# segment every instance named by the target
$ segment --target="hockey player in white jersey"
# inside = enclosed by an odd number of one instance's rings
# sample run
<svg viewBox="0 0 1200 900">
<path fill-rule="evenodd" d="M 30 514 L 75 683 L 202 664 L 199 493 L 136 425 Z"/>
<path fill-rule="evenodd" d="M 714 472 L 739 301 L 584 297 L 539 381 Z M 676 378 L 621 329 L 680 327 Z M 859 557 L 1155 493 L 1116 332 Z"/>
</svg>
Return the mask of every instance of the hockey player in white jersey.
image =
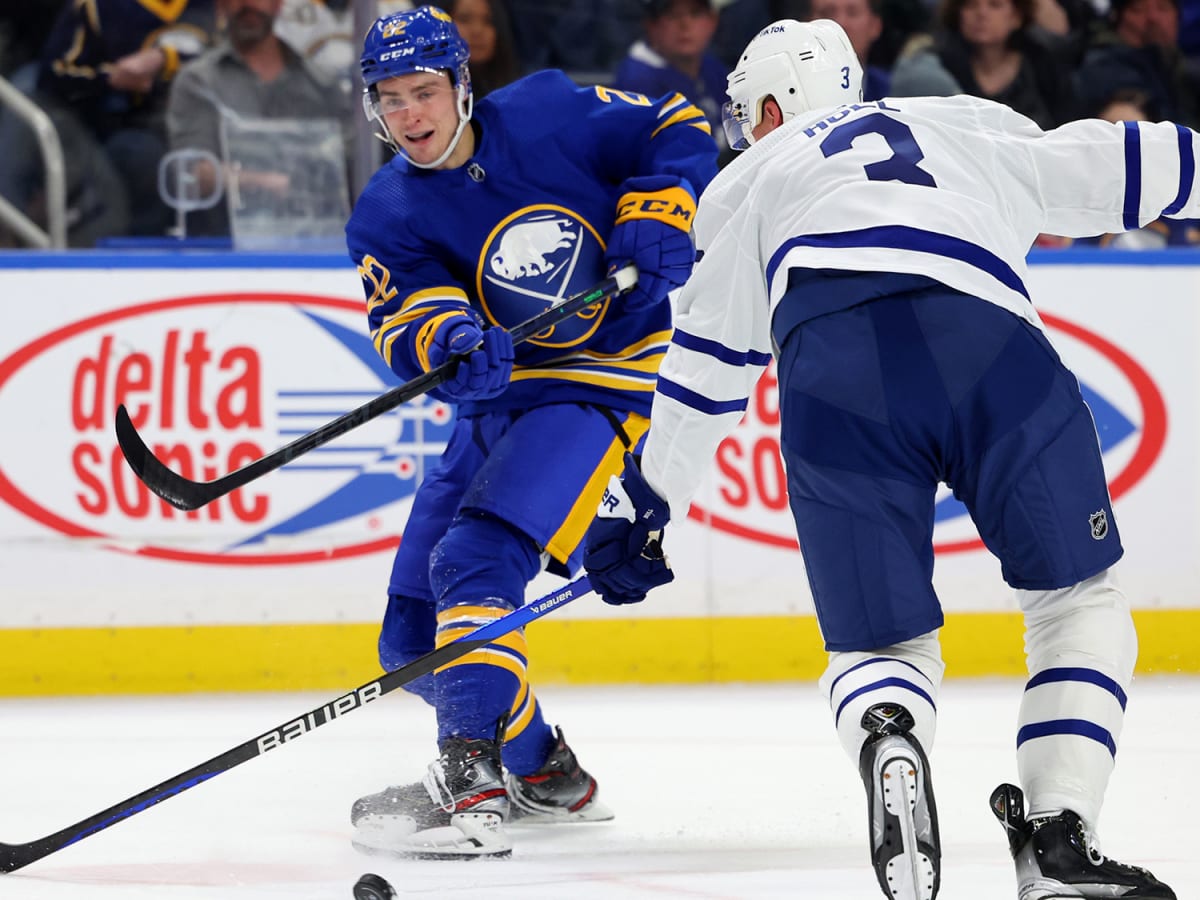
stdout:
<svg viewBox="0 0 1200 900">
<path fill-rule="evenodd" d="M 695 225 L 699 262 L 679 298 L 673 341 L 661 368 L 644 453 L 613 480 L 588 535 L 585 563 L 595 587 L 609 603 L 636 602 L 673 577 L 659 541 L 669 517 L 683 517 L 720 441 L 734 429 L 772 352 L 778 359 L 782 449 L 792 511 L 829 660 L 820 685 L 828 693 L 838 736 L 861 773 L 867 791 L 872 863 L 886 897 L 933 900 L 940 885 L 939 835 L 929 762 L 943 665 L 938 636 L 944 618 L 932 585 L 935 490 L 945 482 L 965 505 L 1025 614 L 1028 672 L 1016 737 L 1019 787 L 1003 784 L 991 796 L 1016 862 L 1019 900 L 1073 897 L 1172 900 L 1176 895 L 1147 871 L 1102 856 L 1095 829 L 1114 760 L 1138 646 L 1129 607 L 1111 572 L 1122 553 L 1093 423 L 1074 377 L 1051 347 L 1027 289 L 1025 257 L 1039 232 L 1084 236 L 1136 228 L 1161 216 L 1200 217 L 1195 133 L 1174 124 L 1075 122 L 1048 132 L 1003 105 L 967 96 L 860 101 L 860 67 L 842 29 L 830 21 L 771 24 L 751 41 L 730 78 L 725 123 L 731 146 L 745 150 L 704 191 Z"/>
</svg>

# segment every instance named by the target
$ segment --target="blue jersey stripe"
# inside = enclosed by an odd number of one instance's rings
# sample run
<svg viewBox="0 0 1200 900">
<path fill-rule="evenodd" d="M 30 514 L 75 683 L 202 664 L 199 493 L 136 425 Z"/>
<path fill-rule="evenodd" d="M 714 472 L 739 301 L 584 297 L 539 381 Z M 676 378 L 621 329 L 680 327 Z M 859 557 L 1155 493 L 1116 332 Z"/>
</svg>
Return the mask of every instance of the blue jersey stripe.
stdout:
<svg viewBox="0 0 1200 900">
<path fill-rule="evenodd" d="M 1071 681 L 1093 684 L 1111 693 L 1119 702 L 1123 711 L 1126 707 L 1127 697 L 1125 692 L 1117 682 L 1109 677 L 1093 669 L 1077 667 L 1060 667 L 1045 670 L 1037 674 L 1027 682 L 1026 691 L 1045 684 Z"/>
<path fill-rule="evenodd" d="M 1163 215 L 1172 215 L 1178 213 L 1184 206 L 1190 197 L 1191 189 L 1195 174 L 1195 163 L 1192 139 L 1192 132 L 1184 126 L 1176 125 L 1180 157 L 1180 173 L 1179 188 L 1176 198 L 1163 211 Z"/>
<path fill-rule="evenodd" d="M 830 687 L 830 692 L 833 693 L 842 679 L 848 675 L 866 666 L 882 663 L 886 663 L 903 665 L 909 667 L 927 681 L 929 681 L 928 677 L 915 665 L 905 660 L 892 657 L 873 657 L 860 662 L 849 668 L 835 679 Z"/>
<path fill-rule="evenodd" d="M 983 247 L 956 237 L 913 227 L 890 225 L 845 232 L 800 236 L 789 239 L 772 256 L 766 270 L 767 282 L 771 282 L 786 253 L 795 247 L 804 246 L 831 248 L 883 248 L 938 255 L 966 263 L 986 273 L 1014 291 L 1029 299 L 1029 294 L 1017 273 L 1003 260 Z"/>
<path fill-rule="evenodd" d="M 748 398 L 726 401 L 715 401 L 680 385 L 660 375 L 658 381 L 657 391 L 665 396 L 672 398 L 700 412 L 710 415 L 719 415 L 730 412 L 745 411 L 748 405 Z"/>
<path fill-rule="evenodd" d="M 1123 212 L 1123 225 L 1126 230 L 1136 229 L 1141 226 L 1138 213 L 1140 203 L 1142 177 L 1141 170 L 1140 133 L 1136 122 L 1125 122 L 1125 153 L 1126 179 Z"/>
<path fill-rule="evenodd" d="M 932 697 L 924 690 L 912 682 L 898 677 L 889 677 L 863 686 L 849 693 L 839 705 L 835 713 L 835 727 L 845 706 L 861 695 L 886 687 L 897 687 L 908 690 L 926 700 L 932 707 L 936 708 Z"/>
<path fill-rule="evenodd" d="M 1073 735 L 1089 738 L 1104 745 L 1115 758 L 1116 744 L 1110 732 L 1097 724 L 1086 720 L 1074 719 L 1059 719 L 1026 725 L 1019 730 L 1017 738 L 1018 748 L 1026 741 L 1042 737 Z"/>
<path fill-rule="evenodd" d="M 704 338 L 676 329 L 672 338 L 672 342 L 684 348 L 708 355 L 723 363 L 736 366 L 754 365 L 767 366 L 771 359 L 771 355 L 751 350 L 743 352 L 732 349 L 716 341 Z"/>
</svg>

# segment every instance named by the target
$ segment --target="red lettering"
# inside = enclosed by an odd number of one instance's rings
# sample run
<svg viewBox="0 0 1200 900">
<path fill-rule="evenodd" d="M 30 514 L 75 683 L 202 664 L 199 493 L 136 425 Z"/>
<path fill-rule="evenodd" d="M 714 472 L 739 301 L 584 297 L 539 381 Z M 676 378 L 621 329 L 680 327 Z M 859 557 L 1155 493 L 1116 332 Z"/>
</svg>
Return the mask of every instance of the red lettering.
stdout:
<svg viewBox="0 0 1200 900">
<path fill-rule="evenodd" d="M 104 414 L 104 399 L 108 366 L 112 349 L 113 337 L 107 334 L 101 341 L 99 353 L 95 358 L 84 358 L 77 366 L 73 384 L 72 399 L 72 422 L 77 431 L 92 429 L 102 430 L 107 429 L 108 423 Z M 86 406 L 90 401 L 90 409 Z"/>
<path fill-rule="evenodd" d="M 174 428 L 175 372 L 177 359 L 179 332 L 175 329 L 170 329 L 166 336 L 163 355 L 163 371 L 159 406 L 160 426 L 164 430 Z"/>
<path fill-rule="evenodd" d="M 108 505 L 103 483 L 97 475 L 90 470 L 90 466 L 102 464 L 102 455 L 96 444 L 84 442 L 76 446 L 72 454 L 73 467 L 83 487 L 92 490 L 91 498 L 80 491 L 75 494 L 83 511 L 96 515 L 102 515 L 107 511 Z"/>
<path fill-rule="evenodd" d="M 742 457 L 742 449 L 740 441 L 733 437 L 728 437 L 721 442 L 716 453 L 716 460 L 718 468 L 725 480 L 720 489 L 721 496 L 731 507 L 743 507 L 747 505 L 750 496 L 747 484 L 740 468 L 740 461 Z"/>
<path fill-rule="evenodd" d="M 190 450 L 186 445 L 177 443 L 169 447 L 163 444 L 156 444 L 153 449 L 155 456 L 167 466 L 189 480 L 194 480 L 192 457 Z M 159 503 L 162 517 L 168 519 L 174 519 L 177 509 L 160 498 Z M 192 510 L 186 513 L 187 519 L 196 519 L 199 515 L 198 511 Z"/>
<path fill-rule="evenodd" d="M 755 444 L 753 450 L 753 469 L 757 495 L 762 504 L 772 510 L 783 510 L 788 504 L 788 499 L 785 470 L 783 466 L 777 440 L 772 437 L 761 437 Z"/>
<path fill-rule="evenodd" d="M 247 508 L 242 493 L 243 488 L 239 488 L 230 493 L 229 498 L 231 508 L 235 517 L 241 522 L 256 522 L 265 519 L 268 513 L 268 499 L 266 495 L 260 494 L 253 495 L 251 505 Z M 263 456 L 265 452 L 258 446 L 249 442 L 241 442 L 231 448 L 228 461 L 229 471 L 235 470 Z"/>
<path fill-rule="evenodd" d="M 220 506 L 216 501 L 205 506 L 210 521 L 217 521 L 221 520 Z M 206 460 L 212 460 L 217 452 L 216 443 L 207 440 L 202 446 L 202 452 Z M 219 477 L 219 472 L 216 466 L 207 463 L 203 468 L 203 480 L 212 481 Z"/>
<path fill-rule="evenodd" d="M 197 331 L 193 333 L 191 345 L 182 358 L 187 371 L 187 411 L 188 421 L 191 426 L 198 429 L 206 429 L 209 425 L 209 418 L 202 408 L 203 388 L 203 369 L 211 359 L 211 353 L 205 343 L 205 333 Z"/>
<path fill-rule="evenodd" d="M 130 405 L 134 402 L 129 395 L 137 392 L 148 393 L 152 385 L 152 364 L 149 356 L 143 353 L 130 353 L 118 365 L 114 388 L 114 409 L 124 403 L 136 428 L 143 426 L 150 417 L 150 408 L 147 404 Z"/>
<path fill-rule="evenodd" d="M 773 426 L 778 425 L 780 421 L 778 390 L 778 383 L 775 366 L 771 364 L 763 373 L 756 385 L 754 408 L 758 415 L 759 421 L 766 425 Z"/>
<path fill-rule="evenodd" d="M 110 469 L 113 488 L 113 495 L 117 508 L 126 516 L 137 519 L 147 517 L 151 507 L 151 494 L 145 486 L 129 468 L 119 447 L 114 447 L 110 460 Z M 129 484 L 133 485 L 131 498 Z"/>
<path fill-rule="evenodd" d="M 223 428 L 231 430 L 242 425 L 251 428 L 260 428 L 262 424 L 261 395 L 261 368 L 258 353 L 249 347 L 235 347 L 227 351 L 220 360 L 219 368 L 224 371 L 238 367 L 242 370 L 221 391 L 217 399 L 217 418 Z"/>
</svg>

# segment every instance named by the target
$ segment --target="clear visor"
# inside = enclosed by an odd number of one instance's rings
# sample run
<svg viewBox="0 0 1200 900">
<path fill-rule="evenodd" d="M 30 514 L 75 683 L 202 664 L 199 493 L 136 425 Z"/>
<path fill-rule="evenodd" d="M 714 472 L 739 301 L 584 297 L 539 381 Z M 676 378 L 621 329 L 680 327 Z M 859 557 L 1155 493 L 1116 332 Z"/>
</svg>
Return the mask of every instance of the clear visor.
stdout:
<svg viewBox="0 0 1200 900">
<path fill-rule="evenodd" d="M 747 149 L 754 141 L 752 131 L 756 124 L 754 120 L 754 105 L 744 99 L 727 101 L 722 106 L 722 122 L 724 131 L 729 147 L 734 150 L 741 151 Z"/>
<path fill-rule="evenodd" d="M 364 90 L 363 99 L 364 112 L 369 120 L 382 120 L 385 116 L 397 113 L 407 109 L 422 109 L 430 106 L 447 97 L 453 97 L 462 91 L 448 84 L 426 86 L 402 94 L 388 91 L 381 95 L 376 88 Z"/>
</svg>

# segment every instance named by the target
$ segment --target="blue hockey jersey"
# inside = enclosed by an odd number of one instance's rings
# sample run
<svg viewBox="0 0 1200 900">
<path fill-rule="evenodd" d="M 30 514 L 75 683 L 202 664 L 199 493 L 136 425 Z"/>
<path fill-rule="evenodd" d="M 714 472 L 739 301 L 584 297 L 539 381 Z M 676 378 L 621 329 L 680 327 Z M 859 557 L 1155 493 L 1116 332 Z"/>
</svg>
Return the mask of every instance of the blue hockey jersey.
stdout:
<svg viewBox="0 0 1200 900">
<path fill-rule="evenodd" d="M 371 333 L 377 350 L 401 380 L 420 375 L 410 338 L 430 317 L 469 306 L 488 324 L 512 328 L 562 298 L 591 288 L 605 276 L 604 251 L 626 178 L 666 173 L 685 179 L 697 197 L 716 172 L 716 144 L 703 113 L 679 94 L 656 99 L 600 87 L 579 88 L 558 70 L 530 75 L 483 98 L 475 107 L 476 153 L 464 167 L 442 170 L 419 170 L 399 155 L 378 171 L 361 194 L 346 228 L 349 252 L 363 278 Z M 669 304 L 632 314 L 610 299 L 518 345 L 511 385 L 497 398 L 460 404 L 461 414 L 573 402 L 591 403 L 648 414 L 658 366 L 671 337 Z"/>
</svg>

